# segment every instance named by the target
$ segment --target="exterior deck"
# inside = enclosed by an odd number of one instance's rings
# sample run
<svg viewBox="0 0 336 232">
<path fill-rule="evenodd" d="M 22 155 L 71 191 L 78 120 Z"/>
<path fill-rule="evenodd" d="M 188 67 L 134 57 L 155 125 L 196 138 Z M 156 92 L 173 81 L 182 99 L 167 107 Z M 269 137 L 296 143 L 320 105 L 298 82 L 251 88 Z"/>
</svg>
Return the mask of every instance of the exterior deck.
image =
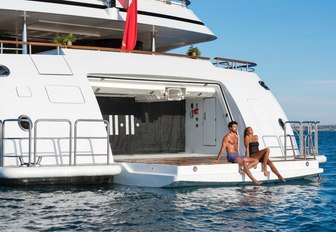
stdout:
<svg viewBox="0 0 336 232">
<path fill-rule="evenodd" d="M 204 165 L 208 165 L 213 163 L 211 162 L 216 159 L 216 155 L 204 155 L 202 156 L 196 156 L 174 157 L 161 157 L 149 158 L 148 156 L 145 158 L 138 157 L 136 158 L 121 158 L 121 159 L 115 156 L 115 161 L 118 163 L 135 163 L 156 164 L 163 164 L 167 165 L 184 166 Z M 223 160 L 218 163 L 222 164 L 229 163 L 224 158 Z"/>
</svg>

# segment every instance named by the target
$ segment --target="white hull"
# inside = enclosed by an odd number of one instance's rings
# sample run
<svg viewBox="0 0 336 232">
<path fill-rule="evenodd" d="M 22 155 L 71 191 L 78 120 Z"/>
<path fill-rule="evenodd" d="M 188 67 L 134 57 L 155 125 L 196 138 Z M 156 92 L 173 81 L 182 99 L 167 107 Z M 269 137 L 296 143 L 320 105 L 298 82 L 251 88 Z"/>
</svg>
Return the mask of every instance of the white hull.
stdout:
<svg viewBox="0 0 336 232">
<path fill-rule="evenodd" d="M 69 183 L 84 184 L 88 184 L 113 183 L 113 177 L 121 172 L 121 167 L 115 163 L 114 165 L 78 166 L 66 166 L 44 167 L 0 167 L 0 183 L 4 184 L 23 185 L 38 184 Z"/>
<path fill-rule="evenodd" d="M 229 185 L 252 184 L 252 182 L 245 174 L 241 175 L 239 172 L 239 168 L 238 164 L 220 164 L 177 166 L 171 165 L 153 164 L 121 163 L 122 171 L 120 175 L 115 176 L 115 182 L 122 184 L 151 187 L 171 187 L 194 186 L 219 185 Z M 296 179 L 300 179 L 311 176 L 317 175 L 323 173 L 323 169 L 319 167 L 318 161 L 314 160 L 306 160 L 302 161 L 284 161 L 274 162 L 274 164 L 286 180 Z M 261 164 L 259 163 L 256 169 L 252 169 L 251 172 L 256 179 L 265 183 L 270 182 L 279 182 L 277 176 L 268 169 L 268 176 L 265 176 L 261 171 Z"/>
</svg>

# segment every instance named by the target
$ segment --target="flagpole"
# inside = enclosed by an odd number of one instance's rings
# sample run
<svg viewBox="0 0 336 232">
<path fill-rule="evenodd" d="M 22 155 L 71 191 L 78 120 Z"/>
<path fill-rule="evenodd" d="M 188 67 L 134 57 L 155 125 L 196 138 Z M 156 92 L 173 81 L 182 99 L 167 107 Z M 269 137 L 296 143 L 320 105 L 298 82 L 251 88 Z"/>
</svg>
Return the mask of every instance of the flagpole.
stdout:
<svg viewBox="0 0 336 232">
<path fill-rule="evenodd" d="M 152 52 L 155 52 L 156 50 L 156 34 L 157 30 L 156 32 L 155 27 L 153 24 L 153 28 L 151 32 L 153 33 L 151 33 L 152 41 L 152 45 L 151 43 L 152 50 L 151 48 Z"/>
</svg>

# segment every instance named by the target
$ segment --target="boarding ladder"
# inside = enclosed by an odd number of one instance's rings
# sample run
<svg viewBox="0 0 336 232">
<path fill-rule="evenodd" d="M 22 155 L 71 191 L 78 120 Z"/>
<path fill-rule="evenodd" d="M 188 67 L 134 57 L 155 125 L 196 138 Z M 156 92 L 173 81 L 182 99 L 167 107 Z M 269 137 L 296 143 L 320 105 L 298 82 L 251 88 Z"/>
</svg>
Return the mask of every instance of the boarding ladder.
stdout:
<svg viewBox="0 0 336 232">
<path fill-rule="evenodd" d="M 287 122 L 281 123 L 284 130 L 284 156 L 286 161 L 288 155 L 288 151 L 292 152 L 295 158 L 305 159 L 312 158 L 316 159 L 318 152 L 318 127 L 319 121 L 285 121 Z M 299 150 L 299 154 L 297 156 L 295 152 L 297 150 Z M 293 134 L 288 133 L 290 132 L 289 127 L 293 133 Z M 289 146 L 287 145 L 289 141 Z M 297 146 L 294 144 L 298 144 Z"/>
</svg>

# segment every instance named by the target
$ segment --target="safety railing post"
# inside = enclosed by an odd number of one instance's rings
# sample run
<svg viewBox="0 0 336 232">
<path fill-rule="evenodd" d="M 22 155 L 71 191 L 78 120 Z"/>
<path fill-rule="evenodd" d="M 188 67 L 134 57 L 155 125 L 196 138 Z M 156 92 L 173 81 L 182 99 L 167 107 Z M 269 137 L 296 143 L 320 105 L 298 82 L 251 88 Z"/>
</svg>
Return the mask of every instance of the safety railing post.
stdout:
<svg viewBox="0 0 336 232">
<path fill-rule="evenodd" d="M 284 157 L 286 161 L 287 158 L 287 137 L 286 126 L 286 122 L 284 125 L 284 129 L 283 127 L 284 131 Z"/>
<path fill-rule="evenodd" d="M 314 153 L 315 157 L 315 159 L 318 154 L 318 128 L 317 124 L 320 122 L 317 122 L 313 125 L 315 125 L 315 140 L 314 138 L 315 146 Z"/>
<path fill-rule="evenodd" d="M 1 129 L 0 136 L 1 136 L 0 139 L 0 167 L 3 167 L 3 151 L 4 153 L 3 146 L 3 124 L 1 120 L 0 121 L 0 131 Z"/>
<path fill-rule="evenodd" d="M 32 160 L 31 153 L 31 141 L 32 137 L 31 133 L 32 129 L 31 131 L 32 126 L 30 120 L 26 120 L 28 123 L 29 124 L 28 135 L 29 139 L 28 137 L 28 166 L 31 166 L 32 165 L 31 158 Z"/>
<path fill-rule="evenodd" d="M 74 126 L 74 154 L 73 161 L 73 165 L 76 166 L 77 158 L 77 128 L 78 120 L 76 120 Z"/>
<path fill-rule="evenodd" d="M 303 131 L 303 125 L 304 124 L 300 123 L 299 137 L 300 145 L 300 156 L 306 157 L 305 156 L 304 149 L 305 145 Z"/>
</svg>

